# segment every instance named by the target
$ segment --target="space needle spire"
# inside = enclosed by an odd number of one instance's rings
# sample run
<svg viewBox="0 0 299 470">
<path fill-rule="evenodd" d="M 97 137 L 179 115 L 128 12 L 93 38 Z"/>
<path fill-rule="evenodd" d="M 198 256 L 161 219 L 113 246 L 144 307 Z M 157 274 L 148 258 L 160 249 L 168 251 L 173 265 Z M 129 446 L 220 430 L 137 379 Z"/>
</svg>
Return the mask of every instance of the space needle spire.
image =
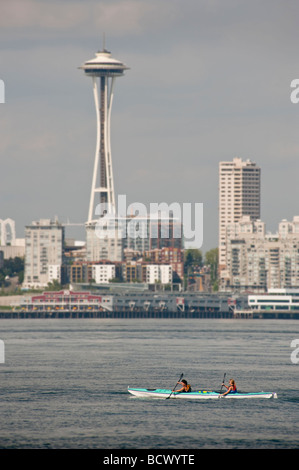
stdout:
<svg viewBox="0 0 299 470">
<path fill-rule="evenodd" d="M 96 148 L 94 166 L 87 223 L 92 223 L 95 219 L 95 210 L 98 194 L 98 202 L 106 204 L 110 212 L 115 213 L 115 199 L 113 173 L 111 153 L 110 131 L 111 115 L 115 78 L 123 75 L 125 70 L 129 68 L 126 65 L 112 57 L 110 52 L 106 50 L 104 45 L 103 50 L 96 53 L 95 58 L 87 61 L 79 68 L 83 69 L 86 75 L 92 78 L 95 107 L 96 111 L 97 131 Z"/>
</svg>

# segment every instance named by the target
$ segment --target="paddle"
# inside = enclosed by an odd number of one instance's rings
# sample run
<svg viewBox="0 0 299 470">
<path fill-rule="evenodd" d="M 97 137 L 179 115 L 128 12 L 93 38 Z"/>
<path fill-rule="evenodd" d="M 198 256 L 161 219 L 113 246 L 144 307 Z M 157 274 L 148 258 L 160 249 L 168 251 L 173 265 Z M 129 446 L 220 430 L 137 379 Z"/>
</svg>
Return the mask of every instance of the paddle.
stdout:
<svg viewBox="0 0 299 470">
<path fill-rule="evenodd" d="M 177 387 L 178 383 L 177 383 L 174 388 L 171 392 L 169 396 L 165 398 L 168 399 L 171 397 L 171 396 L 176 387 Z M 179 383 L 181 381 L 183 377 L 183 373 L 182 373 L 178 381 Z"/>
<path fill-rule="evenodd" d="M 225 380 L 226 374 L 225 372 L 224 375 L 221 387 L 219 394 L 219 398 L 221 396 L 223 384 Z"/>
</svg>

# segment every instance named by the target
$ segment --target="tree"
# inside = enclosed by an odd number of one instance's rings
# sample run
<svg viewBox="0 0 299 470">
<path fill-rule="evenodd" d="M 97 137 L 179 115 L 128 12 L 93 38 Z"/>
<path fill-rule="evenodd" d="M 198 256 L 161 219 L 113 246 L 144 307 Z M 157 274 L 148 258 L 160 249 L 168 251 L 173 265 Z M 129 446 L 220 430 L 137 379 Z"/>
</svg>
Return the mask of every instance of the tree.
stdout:
<svg viewBox="0 0 299 470">
<path fill-rule="evenodd" d="M 209 266 L 210 267 L 211 277 L 211 283 L 213 286 L 213 290 L 218 290 L 218 248 L 214 248 L 205 253 L 205 265 Z"/>
<path fill-rule="evenodd" d="M 189 277 L 193 272 L 197 270 L 197 268 L 202 266 L 203 256 L 201 250 L 197 249 L 188 249 L 186 250 L 185 250 L 184 271 L 184 284 L 185 288 L 188 286 L 189 282 Z"/>
<path fill-rule="evenodd" d="M 62 287 L 58 280 L 54 278 L 52 282 L 48 282 L 48 285 L 46 289 L 44 290 L 51 291 L 59 291 Z"/>
<path fill-rule="evenodd" d="M 202 266 L 203 256 L 201 250 L 197 249 L 187 249 L 185 252 L 185 261 L 184 265 L 185 269 L 185 272 L 188 272 L 188 268 L 191 266 L 197 265 L 198 266 Z"/>
<path fill-rule="evenodd" d="M 23 280 L 24 274 L 24 258 L 19 257 L 15 257 L 15 258 L 4 259 L 0 271 L 0 286 L 5 286 L 10 284 L 9 278 L 13 277 L 18 276 L 19 282 L 20 284 Z"/>
</svg>

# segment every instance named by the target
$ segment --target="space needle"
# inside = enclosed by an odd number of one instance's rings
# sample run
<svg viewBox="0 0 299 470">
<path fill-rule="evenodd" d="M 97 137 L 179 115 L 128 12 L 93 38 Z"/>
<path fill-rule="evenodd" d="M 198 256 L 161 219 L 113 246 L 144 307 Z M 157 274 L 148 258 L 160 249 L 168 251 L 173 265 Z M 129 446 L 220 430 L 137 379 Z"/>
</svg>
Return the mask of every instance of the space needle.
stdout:
<svg viewBox="0 0 299 470">
<path fill-rule="evenodd" d="M 102 51 L 97 52 L 94 58 L 85 62 L 79 68 L 84 70 L 85 75 L 92 77 L 94 99 L 96 111 L 97 129 L 96 148 L 91 190 L 88 218 L 87 224 L 92 223 L 94 218 L 97 195 L 98 193 L 98 201 L 107 205 L 109 212 L 115 213 L 115 199 L 113 173 L 111 153 L 110 131 L 111 115 L 115 78 L 124 75 L 124 71 L 128 69 L 126 65 L 118 60 L 114 59 L 109 51 L 104 47 Z"/>
</svg>

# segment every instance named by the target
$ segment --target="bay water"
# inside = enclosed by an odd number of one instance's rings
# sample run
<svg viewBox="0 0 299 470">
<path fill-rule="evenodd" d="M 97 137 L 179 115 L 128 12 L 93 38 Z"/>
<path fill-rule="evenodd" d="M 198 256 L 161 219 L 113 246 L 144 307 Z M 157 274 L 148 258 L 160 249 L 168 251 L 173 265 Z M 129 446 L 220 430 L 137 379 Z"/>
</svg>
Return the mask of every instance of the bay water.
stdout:
<svg viewBox="0 0 299 470">
<path fill-rule="evenodd" d="M 298 388 L 299 364 L 293 361 L 291 342 L 299 337 L 299 321 L 293 320 L 154 319 L 42 319 L 12 320 L 2 319 L 0 323 L 0 338 L 5 344 L 5 362 L 0 365 L 0 449 L 294 449 L 299 447 L 299 392 Z M 144 388 L 173 388 L 182 372 L 194 389 L 220 390 L 223 377 L 235 379 L 239 391 L 248 392 L 269 391 L 278 393 L 278 399 L 234 400 L 166 400 L 134 398 L 127 391 L 128 386 Z"/>
</svg>

